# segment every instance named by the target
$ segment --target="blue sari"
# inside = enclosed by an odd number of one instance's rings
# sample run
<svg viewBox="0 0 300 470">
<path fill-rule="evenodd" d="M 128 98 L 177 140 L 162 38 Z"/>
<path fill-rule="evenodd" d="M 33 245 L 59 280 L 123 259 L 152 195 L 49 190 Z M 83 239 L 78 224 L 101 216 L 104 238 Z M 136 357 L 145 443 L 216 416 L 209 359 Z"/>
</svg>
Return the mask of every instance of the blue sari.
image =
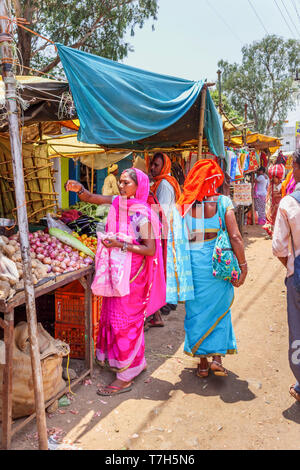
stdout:
<svg viewBox="0 0 300 470">
<path fill-rule="evenodd" d="M 190 253 L 188 239 L 188 234 L 185 223 L 175 206 L 172 211 L 170 219 L 170 228 L 168 237 L 167 252 L 167 270 L 166 303 L 175 304 L 189 300 L 194 299 L 194 291 L 191 264 Z"/>
<path fill-rule="evenodd" d="M 216 238 L 208 240 L 204 240 L 197 248 L 198 242 L 190 242 L 190 253 L 194 290 L 194 300 L 186 300 L 186 315 L 184 325 L 186 335 L 184 349 L 185 353 L 191 356 L 208 357 L 206 356 L 233 354 L 237 352 L 237 347 L 231 319 L 231 308 L 234 298 L 234 288 L 230 282 L 216 279 L 212 273 L 212 257 Z M 218 199 L 218 211 L 214 217 L 206 219 L 197 219 L 188 214 L 186 215 L 185 219 L 187 226 L 191 232 L 195 230 L 204 230 L 208 232 L 217 232 L 220 226 L 219 217 L 221 217 L 225 226 L 225 215 L 226 211 L 233 208 L 231 200 L 227 196 L 220 195 Z"/>
</svg>

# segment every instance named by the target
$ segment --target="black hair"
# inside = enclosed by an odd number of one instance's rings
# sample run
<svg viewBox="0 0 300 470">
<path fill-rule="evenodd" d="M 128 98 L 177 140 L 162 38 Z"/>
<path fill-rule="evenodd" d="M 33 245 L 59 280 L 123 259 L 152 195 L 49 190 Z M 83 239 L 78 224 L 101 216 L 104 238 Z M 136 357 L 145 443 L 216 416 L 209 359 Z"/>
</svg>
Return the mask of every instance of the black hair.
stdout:
<svg viewBox="0 0 300 470">
<path fill-rule="evenodd" d="M 298 149 L 293 153 L 293 157 L 296 163 L 300 166 L 300 149 Z"/>
<path fill-rule="evenodd" d="M 125 170 L 122 172 L 128 174 L 129 177 L 133 180 L 136 185 L 138 185 L 138 181 L 137 176 L 135 169 L 131 168 Z"/>
<path fill-rule="evenodd" d="M 153 160 L 157 158 L 160 158 L 164 164 L 164 158 L 162 153 L 158 152 L 159 153 L 155 153 L 153 157 Z"/>
<path fill-rule="evenodd" d="M 261 166 L 262 167 L 259 167 L 257 171 L 259 171 L 257 172 L 261 171 L 265 173 L 266 170 L 265 167 Z"/>
</svg>

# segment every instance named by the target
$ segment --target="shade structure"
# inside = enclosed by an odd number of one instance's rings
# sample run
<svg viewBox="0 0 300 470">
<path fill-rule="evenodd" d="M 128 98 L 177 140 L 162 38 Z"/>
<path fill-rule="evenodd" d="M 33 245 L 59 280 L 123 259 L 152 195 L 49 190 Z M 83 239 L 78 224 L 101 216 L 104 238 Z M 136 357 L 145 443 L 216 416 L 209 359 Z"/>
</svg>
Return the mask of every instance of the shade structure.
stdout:
<svg viewBox="0 0 300 470">
<path fill-rule="evenodd" d="M 132 67 L 61 45 L 57 43 L 57 48 L 70 86 L 80 124 L 78 140 L 88 143 L 99 144 L 109 147 L 129 148 L 138 150 L 182 144 L 198 137 L 200 109 L 200 94 L 204 81 L 191 81 L 179 78 L 153 73 Z M 225 155 L 224 149 L 222 123 L 211 97 L 208 91 L 206 102 L 204 132 L 211 152 L 221 157 Z"/>
<path fill-rule="evenodd" d="M 23 125 L 28 125 L 39 122 L 54 121 L 58 121 L 62 119 L 68 119 L 76 116 L 73 111 L 70 117 L 70 109 L 71 103 L 70 99 L 69 86 L 66 81 L 61 81 L 32 76 L 16 76 L 18 92 L 20 99 L 20 104 L 23 109 L 22 116 L 22 121 Z M 8 125 L 6 117 L 4 83 L 0 77 L 0 132 L 8 130 Z M 69 100 L 69 105 L 66 104 Z"/>
<path fill-rule="evenodd" d="M 50 137 L 44 136 L 43 141 L 47 144 L 48 150 L 48 156 L 51 158 L 62 157 L 66 157 L 78 160 L 85 165 L 96 170 L 98 170 L 106 168 L 112 164 L 117 162 L 127 157 L 132 152 L 126 151 L 119 151 L 117 148 L 110 151 L 107 151 L 99 146 L 94 144 L 88 144 L 77 141 L 77 134 L 73 134 L 71 135 L 67 135 L 56 137 Z"/>
</svg>

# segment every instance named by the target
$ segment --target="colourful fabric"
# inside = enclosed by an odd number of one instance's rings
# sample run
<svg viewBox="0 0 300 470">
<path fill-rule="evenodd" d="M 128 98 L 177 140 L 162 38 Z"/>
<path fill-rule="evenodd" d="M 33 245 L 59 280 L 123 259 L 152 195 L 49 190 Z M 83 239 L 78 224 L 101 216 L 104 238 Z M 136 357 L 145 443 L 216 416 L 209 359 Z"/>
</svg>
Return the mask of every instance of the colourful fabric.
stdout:
<svg viewBox="0 0 300 470">
<path fill-rule="evenodd" d="M 274 178 L 277 178 L 280 182 L 284 176 L 284 166 L 280 164 L 276 165 L 273 165 L 269 168 L 268 172 L 270 180 L 267 193 L 266 202 L 266 222 L 263 227 L 266 231 L 269 236 L 272 237 L 279 204 L 282 198 L 281 191 L 281 186 L 278 182 L 274 183 Z"/>
<path fill-rule="evenodd" d="M 239 278 L 241 271 L 235 253 L 233 252 L 230 240 L 228 233 L 226 229 L 225 218 L 225 213 L 222 212 L 225 211 L 225 206 L 220 204 L 221 199 L 218 197 L 217 211 L 219 218 L 219 230 L 213 253 L 212 265 L 213 267 L 213 276 L 218 279 L 229 281 L 237 280 Z M 226 209 L 233 209 L 233 206 L 228 205 Z"/>
<path fill-rule="evenodd" d="M 154 177 L 154 183 L 151 187 L 151 191 L 156 195 L 158 187 L 163 179 L 167 180 L 172 186 L 174 190 L 175 194 L 175 200 L 176 202 L 179 198 L 181 194 L 181 190 L 178 181 L 170 174 L 171 172 L 171 161 L 167 155 L 165 154 L 160 154 L 163 156 L 164 162 L 160 175 Z"/>
<path fill-rule="evenodd" d="M 146 217 L 151 223 L 156 243 L 156 251 L 154 256 L 142 256 L 132 252 L 130 279 L 130 294 L 123 297 L 104 297 L 103 301 L 101 318 L 99 325 L 96 354 L 97 358 L 103 365 L 107 365 L 113 370 L 118 371 L 117 377 L 128 382 L 145 368 L 143 326 L 145 317 L 152 314 L 165 304 L 166 289 L 160 235 L 160 226 L 158 218 L 148 205 L 147 201 L 149 194 L 149 179 L 142 171 L 135 169 L 137 175 L 138 185 L 135 198 L 127 199 L 117 196 L 113 201 L 108 217 L 106 231 L 116 233 L 120 232 L 134 237 L 133 244 L 140 244 L 135 235 L 136 231 L 132 227 L 135 218 Z"/>
<path fill-rule="evenodd" d="M 293 170 L 291 170 L 288 174 L 286 178 L 282 183 L 281 192 L 282 190 L 282 197 L 292 193 L 295 189 L 296 185 L 296 183 L 295 179 L 293 175 Z"/>
<path fill-rule="evenodd" d="M 212 257 L 215 244 L 215 239 L 210 240 L 206 240 L 199 250 L 194 248 L 190 251 L 194 290 L 194 300 L 190 300 L 186 301 L 186 314 L 184 325 L 186 334 L 184 348 L 185 353 L 192 356 L 201 356 L 224 355 L 237 352 L 237 347 L 231 319 L 231 306 L 233 302 L 234 294 L 234 290 L 231 282 L 216 279 L 213 275 L 212 262 Z M 232 208 L 232 202 L 227 196 L 219 196 L 221 211 L 212 218 L 208 219 L 204 219 L 204 229 L 208 228 L 218 230 L 219 228 L 219 214 L 222 218 L 223 224 L 225 224 L 225 215 L 226 211 Z M 202 222 L 196 219 L 198 224 Z M 196 245 L 196 241 L 190 244 Z"/>
<path fill-rule="evenodd" d="M 216 189 L 224 182 L 224 175 L 221 168 L 215 161 L 208 159 L 204 159 L 196 162 L 192 169 L 189 171 L 184 184 L 183 193 L 178 201 L 177 206 L 182 216 L 186 214 L 192 204 L 196 201 L 202 201 L 205 196 L 212 196 L 217 194 Z"/>
<path fill-rule="evenodd" d="M 255 199 L 254 197 L 255 210 L 257 211 L 258 215 L 258 224 L 260 225 L 264 225 L 266 222 L 266 196 L 264 195 L 256 195 Z"/>
<path fill-rule="evenodd" d="M 180 301 L 190 300 L 194 298 L 194 292 L 189 247 L 188 238 L 188 234 L 184 219 L 180 215 L 176 207 L 174 207 L 171 214 L 169 235 L 167 249 L 167 289 L 166 302 L 172 304 L 176 304 Z"/>
</svg>

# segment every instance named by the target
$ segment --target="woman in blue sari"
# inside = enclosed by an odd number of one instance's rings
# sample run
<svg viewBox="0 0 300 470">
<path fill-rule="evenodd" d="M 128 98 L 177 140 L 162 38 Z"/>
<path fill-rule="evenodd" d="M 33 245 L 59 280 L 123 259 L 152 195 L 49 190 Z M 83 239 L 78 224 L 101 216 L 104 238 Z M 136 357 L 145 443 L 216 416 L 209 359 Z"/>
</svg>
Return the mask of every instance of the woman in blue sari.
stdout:
<svg viewBox="0 0 300 470">
<path fill-rule="evenodd" d="M 194 166 L 186 178 L 183 194 L 178 202 L 178 207 L 187 227 L 189 234 L 189 246 L 194 292 L 194 299 L 186 301 L 185 333 L 186 332 L 184 349 L 186 354 L 200 358 L 200 362 L 196 372 L 199 377 L 207 377 L 210 370 L 216 375 L 227 376 L 228 372 L 222 365 L 222 356 L 237 353 L 236 341 L 231 319 L 231 308 L 234 297 L 234 287 L 238 287 L 244 283 L 247 273 L 247 269 L 243 241 L 238 228 L 231 200 L 227 196 L 219 195 L 216 190 L 223 182 L 224 176 L 218 164 L 212 160 L 200 160 Z M 240 266 L 241 274 L 238 280 L 230 282 L 217 279 L 213 276 L 212 258 L 215 242 L 221 221 L 227 229 L 232 247 Z M 212 362 L 208 362 L 209 357 L 213 358 Z"/>
</svg>

